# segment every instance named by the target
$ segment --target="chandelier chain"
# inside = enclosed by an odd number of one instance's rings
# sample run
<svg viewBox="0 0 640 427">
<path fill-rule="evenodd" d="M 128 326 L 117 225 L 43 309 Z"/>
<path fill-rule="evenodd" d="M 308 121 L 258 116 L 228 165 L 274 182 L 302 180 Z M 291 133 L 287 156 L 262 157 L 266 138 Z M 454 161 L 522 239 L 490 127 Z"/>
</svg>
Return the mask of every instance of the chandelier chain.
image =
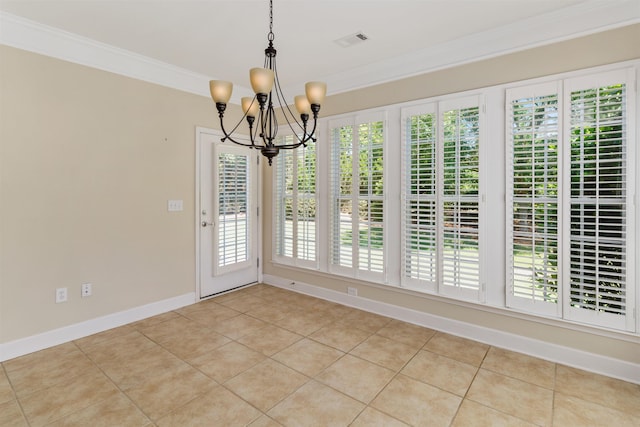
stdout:
<svg viewBox="0 0 640 427">
<path fill-rule="evenodd" d="M 270 0 L 270 10 L 269 8 L 270 14 L 269 12 L 270 23 L 269 30 L 268 39 L 271 43 L 274 39 L 273 26 L 273 0 Z"/>
</svg>

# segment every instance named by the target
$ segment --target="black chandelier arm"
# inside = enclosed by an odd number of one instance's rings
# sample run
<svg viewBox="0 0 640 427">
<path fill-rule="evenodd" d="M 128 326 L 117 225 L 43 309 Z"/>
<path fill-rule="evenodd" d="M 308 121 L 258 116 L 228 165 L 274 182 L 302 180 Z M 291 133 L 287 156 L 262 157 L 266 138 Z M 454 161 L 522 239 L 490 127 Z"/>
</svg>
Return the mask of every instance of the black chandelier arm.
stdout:
<svg viewBox="0 0 640 427">
<path fill-rule="evenodd" d="M 313 123 L 313 127 L 311 131 L 307 134 L 307 125 L 308 121 L 303 119 L 303 134 L 301 137 L 297 137 L 298 142 L 293 144 L 289 144 L 292 148 L 296 148 L 302 145 L 306 145 L 310 141 L 316 142 L 316 137 L 314 137 L 315 132 L 317 127 L 317 122 L 318 116 L 316 111 L 314 111 Z"/>
<path fill-rule="evenodd" d="M 297 142 L 292 144 L 288 144 L 278 145 L 279 148 L 284 149 L 293 149 L 297 148 L 301 146 L 306 146 L 309 141 L 316 142 L 316 138 L 313 136 L 315 132 L 317 125 L 317 114 L 314 118 L 314 125 L 312 130 L 310 133 L 306 133 L 306 127 L 305 125 L 304 135 L 301 137 L 297 137 Z"/>
<path fill-rule="evenodd" d="M 279 81 L 278 75 L 276 69 L 276 59 L 275 56 L 270 59 L 274 72 L 275 77 L 274 82 L 274 87 L 277 99 L 285 118 L 287 124 L 294 135 L 298 135 L 300 130 L 303 132 L 302 138 L 298 137 L 297 138 L 300 143 L 297 146 L 309 141 L 315 130 L 315 122 L 314 125 L 314 130 L 308 135 L 306 131 L 306 122 L 303 120 L 301 124 L 287 103 Z M 294 129 L 292 122 L 296 124 L 299 129 Z M 317 111 L 314 111 L 314 119 L 317 119 Z M 315 138 L 313 138 L 314 142 Z"/>
<path fill-rule="evenodd" d="M 271 98 L 271 94 L 268 95 L 268 103 L 263 103 L 260 107 L 260 111 L 258 128 L 260 128 L 260 138 L 263 140 L 261 146 L 265 146 L 274 145 L 273 140 L 277 137 L 278 124 Z M 263 107 L 266 104 L 266 108 Z"/>
<path fill-rule="evenodd" d="M 238 123 L 230 133 L 227 132 L 224 125 L 223 116 L 223 111 L 219 112 L 220 123 L 221 129 L 225 137 L 221 138 L 221 142 L 228 140 L 236 144 L 252 148 L 256 148 L 253 142 L 254 140 L 252 136 L 250 137 L 251 142 L 250 144 L 243 142 L 235 140 L 232 136 L 233 132 L 237 129 L 242 120 Z M 251 123 L 250 125 L 250 136 L 251 134 Z"/>
</svg>

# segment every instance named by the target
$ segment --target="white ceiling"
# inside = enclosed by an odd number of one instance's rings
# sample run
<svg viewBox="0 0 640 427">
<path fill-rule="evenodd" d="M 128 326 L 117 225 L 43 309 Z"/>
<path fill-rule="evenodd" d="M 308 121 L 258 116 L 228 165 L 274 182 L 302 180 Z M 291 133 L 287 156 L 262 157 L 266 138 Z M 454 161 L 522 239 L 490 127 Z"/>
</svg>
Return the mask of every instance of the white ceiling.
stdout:
<svg viewBox="0 0 640 427">
<path fill-rule="evenodd" d="M 392 80 L 432 70 L 640 21 L 640 0 L 274 0 L 274 30 L 280 80 L 287 96 L 293 96 L 287 91 L 310 80 L 322 80 L 328 82 L 330 94 Z M 106 46 L 118 48 L 117 52 L 148 58 L 171 65 L 203 78 L 231 80 L 240 92 L 247 91 L 249 67 L 262 66 L 269 27 L 268 0 L 0 0 L 0 12 L 5 22 L 19 22 L 25 29 L 44 24 L 48 35 L 100 42 L 92 46 L 104 50 Z M 343 48 L 334 41 L 360 31 L 370 38 L 365 43 Z M 0 42 L 21 47 L 19 39 L 26 37 L 5 24 Z M 47 50 L 42 40 L 32 43 L 30 50 Z"/>
</svg>

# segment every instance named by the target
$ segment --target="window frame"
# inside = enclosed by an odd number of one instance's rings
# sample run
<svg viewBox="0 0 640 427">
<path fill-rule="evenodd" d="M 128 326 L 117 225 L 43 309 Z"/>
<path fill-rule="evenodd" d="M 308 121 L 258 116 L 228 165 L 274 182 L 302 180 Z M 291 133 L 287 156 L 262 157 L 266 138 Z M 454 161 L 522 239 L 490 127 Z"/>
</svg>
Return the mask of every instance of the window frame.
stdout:
<svg viewBox="0 0 640 427">
<path fill-rule="evenodd" d="M 604 71 L 596 71 L 578 76 L 570 75 L 531 84 L 507 88 L 505 98 L 506 196 L 506 240 L 505 247 L 507 256 L 506 275 L 506 307 L 534 314 L 615 330 L 633 332 L 637 331 L 636 311 L 638 286 L 635 282 L 636 267 L 634 263 L 638 238 L 636 229 L 637 215 L 634 204 L 635 192 L 635 182 L 640 178 L 640 174 L 634 172 L 637 162 L 635 129 L 637 125 L 633 111 L 637 115 L 635 84 L 636 68 L 622 68 Z M 624 314 L 614 314 L 574 307 L 571 302 L 571 244 L 572 238 L 571 197 L 571 125 L 572 93 L 577 90 L 598 89 L 609 85 L 625 83 L 627 92 L 624 108 L 627 113 L 624 119 L 626 133 L 625 208 L 625 255 L 626 263 L 625 298 L 626 302 Z M 533 299 L 528 300 L 514 296 L 512 277 L 514 268 L 513 239 L 513 205 L 514 149 L 511 129 L 513 112 L 511 101 L 524 97 L 529 97 L 557 95 L 557 143 L 558 147 L 557 172 L 558 189 L 557 202 L 557 302 L 547 302 Z"/>
</svg>

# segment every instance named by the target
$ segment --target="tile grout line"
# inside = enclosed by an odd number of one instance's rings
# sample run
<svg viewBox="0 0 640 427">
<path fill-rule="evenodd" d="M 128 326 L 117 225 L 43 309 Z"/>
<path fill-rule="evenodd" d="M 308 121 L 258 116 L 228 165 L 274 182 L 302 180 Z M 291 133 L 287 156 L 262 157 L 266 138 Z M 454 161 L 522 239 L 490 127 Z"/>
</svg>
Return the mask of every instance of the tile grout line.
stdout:
<svg viewBox="0 0 640 427">
<path fill-rule="evenodd" d="M 3 361 L 0 365 L 10 387 L 13 394 L 14 399 L 19 408 L 24 421 L 29 426 L 31 426 L 31 424 L 27 417 L 21 402 L 16 391 L 9 375 L 6 369 L 4 362 Z"/>
<path fill-rule="evenodd" d="M 147 418 L 147 420 L 155 425 L 155 423 L 149 415 L 141 408 L 137 404 L 125 391 L 121 389 L 119 385 L 106 373 L 98 363 L 94 360 L 73 340 L 74 345 L 80 350 L 109 381 L 122 395 L 126 397 L 131 404 Z M 86 408 L 82 408 L 77 411 L 75 411 L 60 418 L 61 419 Z M 108 399 L 106 398 L 98 402 L 94 403 L 94 405 L 100 403 Z M 93 405 L 89 405 L 87 408 L 93 406 Z"/>
</svg>

